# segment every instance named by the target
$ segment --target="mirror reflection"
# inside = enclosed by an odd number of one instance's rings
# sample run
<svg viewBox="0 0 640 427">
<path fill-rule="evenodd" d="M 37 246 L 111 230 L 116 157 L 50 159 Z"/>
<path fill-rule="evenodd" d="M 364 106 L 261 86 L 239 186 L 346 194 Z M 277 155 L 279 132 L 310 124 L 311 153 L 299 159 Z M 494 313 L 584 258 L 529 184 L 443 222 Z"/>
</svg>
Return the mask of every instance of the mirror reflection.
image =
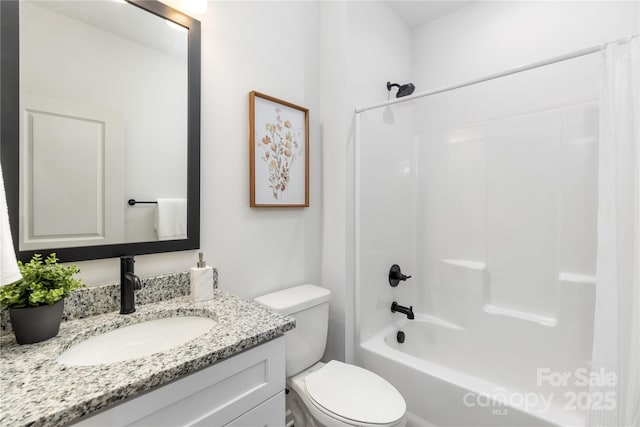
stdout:
<svg viewBox="0 0 640 427">
<path fill-rule="evenodd" d="M 188 29 L 124 1 L 73 1 L 20 1 L 20 22 L 20 250 L 30 250 L 183 239 L 187 237 Z M 130 199 L 148 203 L 129 204 Z"/>
</svg>

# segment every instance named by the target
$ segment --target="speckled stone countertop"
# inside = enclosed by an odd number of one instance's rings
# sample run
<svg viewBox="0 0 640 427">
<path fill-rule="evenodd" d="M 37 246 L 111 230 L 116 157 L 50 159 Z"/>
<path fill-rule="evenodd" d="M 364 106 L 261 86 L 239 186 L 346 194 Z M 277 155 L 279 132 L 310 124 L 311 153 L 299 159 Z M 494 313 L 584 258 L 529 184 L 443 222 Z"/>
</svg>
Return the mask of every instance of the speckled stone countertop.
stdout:
<svg viewBox="0 0 640 427">
<path fill-rule="evenodd" d="M 293 318 L 272 311 L 256 302 L 237 297 L 225 291 L 216 289 L 214 299 L 206 302 L 192 303 L 185 297 L 138 306 L 136 313 L 124 315 L 114 312 L 63 322 L 57 337 L 37 344 L 17 345 L 12 334 L 0 338 L 0 426 L 7 427 L 29 425 L 38 426 L 65 425 L 79 418 L 191 373 L 281 335 L 295 326 Z M 177 315 L 198 315 L 212 318 L 219 323 L 202 336 L 170 350 L 137 359 L 105 365 L 73 367 L 60 364 L 54 360 L 65 350 L 90 336 L 142 321 Z"/>
</svg>

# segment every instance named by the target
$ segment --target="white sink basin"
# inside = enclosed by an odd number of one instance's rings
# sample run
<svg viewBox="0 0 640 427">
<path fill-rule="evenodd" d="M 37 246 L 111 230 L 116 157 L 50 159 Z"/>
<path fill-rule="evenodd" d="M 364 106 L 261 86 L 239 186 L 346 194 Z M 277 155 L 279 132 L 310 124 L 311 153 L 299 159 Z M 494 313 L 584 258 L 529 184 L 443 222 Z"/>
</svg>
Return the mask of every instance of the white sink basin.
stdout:
<svg viewBox="0 0 640 427">
<path fill-rule="evenodd" d="M 71 347 L 57 358 L 58 362 L 66 365 L 79 366 L 106 364 L 139 358 L 167 350 L 185 343 L 209 331 L 217 322 L 209 318 L 192 316 L 180 316 L 157 319 L 119 328 L 87 339 Z"/>
</svg>

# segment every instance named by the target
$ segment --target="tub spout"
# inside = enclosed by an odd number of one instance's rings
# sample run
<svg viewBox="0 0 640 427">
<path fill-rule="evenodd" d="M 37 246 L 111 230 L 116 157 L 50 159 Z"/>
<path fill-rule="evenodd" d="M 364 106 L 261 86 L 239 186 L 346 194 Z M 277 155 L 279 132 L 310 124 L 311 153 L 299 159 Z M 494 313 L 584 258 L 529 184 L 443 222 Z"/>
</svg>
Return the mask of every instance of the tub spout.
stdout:
<svg viewBox="0 0 640 427">
<path fill-rule="evenodd" d="M 391 306 L 391 311 L 392 313 L 399 312 L 404 314 L 408 317 L 407 318 L 411 320 L 416 318 L 415 317 L 412 308 L 412 306 L 408 307 L 402 306 L 398 304 L 398 303 L 394 301 Z"/>
</svg>

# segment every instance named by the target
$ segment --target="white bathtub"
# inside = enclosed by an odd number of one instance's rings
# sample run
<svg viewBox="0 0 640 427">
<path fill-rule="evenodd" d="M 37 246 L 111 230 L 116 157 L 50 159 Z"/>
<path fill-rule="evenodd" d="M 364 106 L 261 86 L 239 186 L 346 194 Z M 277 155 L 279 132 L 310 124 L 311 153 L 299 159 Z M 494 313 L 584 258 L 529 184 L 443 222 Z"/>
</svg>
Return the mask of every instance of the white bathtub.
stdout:
<svg viewBox="0 0 640 427">
<path fill-rule="evenodd" d="M 492 343 L 477 344 L 477 351 L 470 350 L 456 341 L 468 341 L 465 331 L 425 316 L 417 315 L 415 321 L 399 320 L 361 344 L 361 359 L 364 367 L 377 373 L 392 383 L 403 394 L 408 406 L 410 424 L 421 426 L 507 426 L 511 427 L 530 426 L 584 426 L 584 412 L 567 410 L 567 393 L 575 393 L 569 389 L 538 386 L 510 380 L 511 366 L 501 366 L 507 359 L 512 361 L 509 365 L 525 368 L 528 362 L 518 359 L 518 352 L 498 358 L 494 349 L 486 349 Z M 396 337 L 398 330 L 403 330 L 406 338 L 403 344 L 398 343 Z M 505 381 L 497 382 L 493 378 L 500 378 L 501 372 Z"/>
</svg>

